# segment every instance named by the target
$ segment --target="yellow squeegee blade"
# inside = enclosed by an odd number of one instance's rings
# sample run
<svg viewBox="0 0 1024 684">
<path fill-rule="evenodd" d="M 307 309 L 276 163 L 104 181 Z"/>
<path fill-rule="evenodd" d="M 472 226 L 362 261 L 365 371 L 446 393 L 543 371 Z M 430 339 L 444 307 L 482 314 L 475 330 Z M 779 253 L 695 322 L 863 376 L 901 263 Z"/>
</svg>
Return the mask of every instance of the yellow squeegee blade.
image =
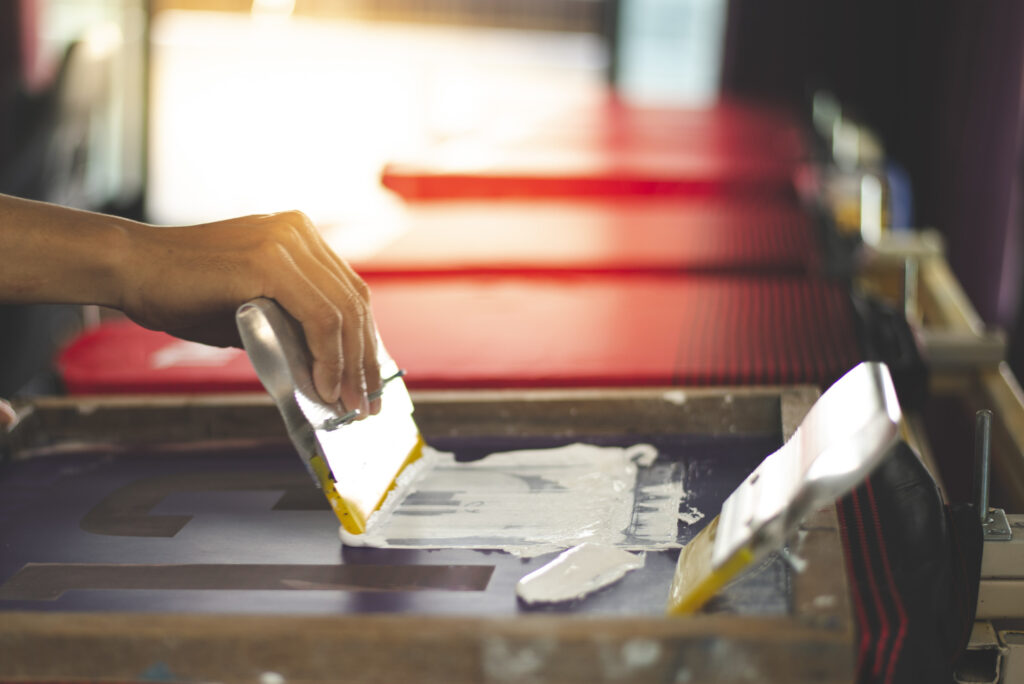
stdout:
<svg viewBox="0 0 1024 684">
<path fill-rule="evenodd" d="M 720 518 L 716 517 L 681 550 L 670 591 L 667 611 L 668 615 L 682 615 L 691 614 L 697 611 L 733 578 L 753 561 L 754 556 L 748 548 L 742 548 L 731 556 L 720 568 L 714 568 L 712 562 L 712 552 Z"/>
<path fill-rule="evenodd" d="M 409 452 L 379 495 L 370 495 L 371 505 L 367 505 L 367 500 L 364 496 L 356 497 L 347 497 L 339 493 L 338 486 L 330 470 L 319 455 L 312 457 L 309 462 L 324 493 L 343 528 L 352 535 L 365 533 L 370 515 L 381 507 L 390 492 L 396 488 L 399 476 L 408 467 L 422 457 L 424 444 L 423 438 L 418 435 L 414 446 Z"/>
</svg>

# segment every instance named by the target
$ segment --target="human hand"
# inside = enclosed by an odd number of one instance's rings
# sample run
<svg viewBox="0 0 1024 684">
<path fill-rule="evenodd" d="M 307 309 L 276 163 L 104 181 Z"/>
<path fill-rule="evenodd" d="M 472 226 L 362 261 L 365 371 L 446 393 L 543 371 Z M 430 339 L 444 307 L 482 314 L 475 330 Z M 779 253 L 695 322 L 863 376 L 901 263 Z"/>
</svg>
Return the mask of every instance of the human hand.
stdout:
<svg viewBox="0 0 1024 684">
<path fill-rule="evenodd" d="M 126 230 L 128 248 L 120 261 L 121 299 L 118 307 L 139 324 L 198 342 L 223 346 L 240 344 L 233 314 L 239 305 L 258 296 L 273 298 L 300 323 L 313 359 L 312 378 L 322 400 L 332 405 L 340 399 L 346 410 L 358 408 L 363 416 L 380 412 L 380 398 L 369 402 L 366 394 L 381 387 L 375 328 L 366 283 L 328 247 L 309 219 L 299 211 L 273 214 L 249 216 L 195 226 L 159 227 L 136 224 Z"/>
</svg>

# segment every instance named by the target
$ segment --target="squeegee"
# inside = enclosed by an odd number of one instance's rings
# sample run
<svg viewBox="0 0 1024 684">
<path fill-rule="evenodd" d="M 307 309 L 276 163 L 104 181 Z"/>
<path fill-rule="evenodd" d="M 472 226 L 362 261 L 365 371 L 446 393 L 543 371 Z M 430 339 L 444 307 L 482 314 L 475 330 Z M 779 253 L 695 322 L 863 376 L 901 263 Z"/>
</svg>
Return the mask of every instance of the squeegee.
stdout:
<svg viewBox="0 0 1024 684">
<path fill-rule="evenodd" d="M 767 457 L 726 499 L 719 514 L 681 550 L 667 607 L 670 614 L 688 614 L 696 611 L 743 570 L 774 552 L 782 552 L 808 516 L 842 496 L 864 481 L 897 444 L 902 413 L 888 368 L 879 362 L 862 362 L 836 382 L 817 400 L 792 436 L 779 449 Z"/>
<path fill-rule="evenodd" d="M 273 299 L 259 298 L 245 303 L 237 310 L 236 320 L 243 344 L 261 382 L 273 399 L 283 418 L 290 438 L 315 483 L 324 493 L 344 529 L 353 535 L 365 532 L 371 514 L 379 508 L 405 468 L 421 457 L 423 442 L 413 418 L 413 405 L 398 368 L 378 339 L 378 358 L 385 383 L 370 399 L 379 397 L 383 400 L 380 414 L 356 421 L 356 412 L 322 402 L 314 386 L 311 373 L 312 359 L 300 324 Z"/>
</svg>

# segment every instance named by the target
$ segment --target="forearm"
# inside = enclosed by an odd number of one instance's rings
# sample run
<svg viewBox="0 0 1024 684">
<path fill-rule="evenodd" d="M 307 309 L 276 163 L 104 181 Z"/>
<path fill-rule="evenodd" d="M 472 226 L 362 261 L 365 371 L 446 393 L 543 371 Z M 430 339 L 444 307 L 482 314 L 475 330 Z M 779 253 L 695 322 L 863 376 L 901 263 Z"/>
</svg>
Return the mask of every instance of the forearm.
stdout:
<svg viewBox="0 0 1024 684">
<path fill-rule="evenodd" d="M 312 376 L 323 400 L 362 410 L 363 415 L 379 411 L 379 399 L 369 403 L 368 391 L 380 388 L 380 371 L 376 356 L 376 335 L 366 284 L 326 244 L 307 217 L 298 211 L 243 217 L 194 226 L 162 227 L 0 195 L 0 303 L 93 303 L 117 308 L 146 327 L 211 344 L 238 344 L 234 314 L 239 305 L 255 297 L 273 297 L 301 323 L 313 358 Z"/>
<path fill-rule="evenodd" d="M 140 225 L 123 219 L 0 195 L 0 303 L 90 303 L 119 307 L 122 299 L 121 277 L 123 260 L 131 257 L 126 247 L 129 232 Z"/>
</svg>

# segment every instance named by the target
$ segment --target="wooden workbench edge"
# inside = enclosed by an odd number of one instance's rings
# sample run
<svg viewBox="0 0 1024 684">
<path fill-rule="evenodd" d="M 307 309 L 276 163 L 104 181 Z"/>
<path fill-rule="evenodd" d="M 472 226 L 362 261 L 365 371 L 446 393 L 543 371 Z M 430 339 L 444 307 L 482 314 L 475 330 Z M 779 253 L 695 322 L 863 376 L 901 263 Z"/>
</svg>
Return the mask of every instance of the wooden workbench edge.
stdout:
<svg viewBox="0 0 1024 684">
<path fill-rule="evenodd" d="M 339 617 L 6 613 L 0 624 L 0 677 L 53 678 L 100 675 L 108 679 L 135 679 L 158 664 L 176 680 L 254 681 L 264 672 L 277 672 L 290 681 L 323 681 L 343 679 L 348 682 L 413 681 L 426 684 L 492 681 L 590 682 L 597 681 L 703 681 L 710 675 L 763 676 L 758 681 L 850 681 L 842 672 L 853 672 L 851 636 L 841 630 L 826 630 L 789 618 L 743 618 L 715 615 L 673 619 L 543 616 L 518 616 L 514 619 L 372 615 Z"/>
</svg>

